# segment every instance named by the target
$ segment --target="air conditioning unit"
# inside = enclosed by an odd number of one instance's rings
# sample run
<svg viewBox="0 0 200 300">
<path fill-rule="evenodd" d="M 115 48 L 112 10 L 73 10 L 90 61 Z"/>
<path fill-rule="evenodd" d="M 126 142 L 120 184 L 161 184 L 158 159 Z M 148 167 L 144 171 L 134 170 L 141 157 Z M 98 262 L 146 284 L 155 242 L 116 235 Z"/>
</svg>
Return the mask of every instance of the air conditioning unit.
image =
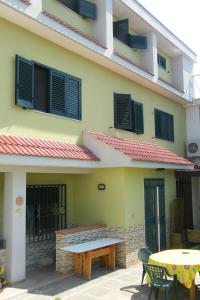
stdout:
<svg viewBox="0 0 200 300">
<path fill-rule="evenodd" d="M 190 140 L 187 144 L 187 156 L 188 158 L 195 157 L 200 157 L 200 140 Z"/>
</svg>

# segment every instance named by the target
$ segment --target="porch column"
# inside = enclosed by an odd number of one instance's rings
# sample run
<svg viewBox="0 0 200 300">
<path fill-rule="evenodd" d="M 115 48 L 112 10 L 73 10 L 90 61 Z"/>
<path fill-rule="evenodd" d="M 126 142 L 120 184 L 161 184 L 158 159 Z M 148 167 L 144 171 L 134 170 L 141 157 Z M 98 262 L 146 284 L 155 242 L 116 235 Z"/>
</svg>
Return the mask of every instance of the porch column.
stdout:
<svg viewBox="0 0 200 300">
<path fill-rule="evenodd" d="M 26 237 L 26 173 L 23 171 L 15 171 L 13 172 L 5 173 L 4 184 L 4 235 L 6 240 L 7 256 L 7 276 L 8 280 L 12 283 L 26 279 L 25 278 L 25 261 L 26 257 L 25 253 Z"/>
</svg>

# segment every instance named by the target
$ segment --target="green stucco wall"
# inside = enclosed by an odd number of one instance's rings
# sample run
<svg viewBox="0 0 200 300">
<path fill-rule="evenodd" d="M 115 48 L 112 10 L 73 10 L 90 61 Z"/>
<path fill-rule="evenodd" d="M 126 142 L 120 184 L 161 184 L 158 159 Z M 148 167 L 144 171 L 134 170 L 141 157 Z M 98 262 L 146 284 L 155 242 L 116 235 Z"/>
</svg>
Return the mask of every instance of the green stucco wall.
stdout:
<svg viewBox="0 0 200 300">
<path fill-rule="evenodd" d="M 97 223 L 101 223 L 106 224 L 112 226 L 124 226 L 125 222 L 125 213 L 124 215 L 125 207 L 124 195 L 125 189 L 125 183 L 124 170 L 119 168 L 115 169 L 96 170 L 95 173 L 88 175 L 78 175 L 74 183 L 75 184 L 74 195 L 75 195 L 74 200 L 75 223 L 86 223 L 90 224 Z M 98 190 L 97 186 L 99 183 L 103 183 L 106 185 L 106 189 L 102 191 Z"/>
<path fill-rule="evenodd" d="M 88 35 L 93 35 L 93 25 L 94 21 L 90 19 L 86 18 L 84 18 L 73 11 L 69 9 L 63 5 L 58 2 L 54 0 L 42 0 L 42 8 L 52 14 L 66 22 L 85 33 L 90 34 Z"/>
<path fill-rule="evenodd" d="M 124 227 L 134 225 L 139 225 L 144 224 L 144 179 L 163 178 L 165 183 L 165 193 L 166 215 L 167 220 L 170 216 L 170 203 L 176 196 L 176 183 L 174 173 L 174 171 L 159 171 L 150 169 L 124 168 L 119 168 L 115 169 L 98 170 L 94 174 L 86 175 L 78 175 L 74 183 L 74 201 L 75 223 L 85 223 L 89 224 L 98 223 L 104 223 L 109 226 Z M 106 187 L 105 191 L 99 191 L 97 187 L 98 183 L 104 183 Z"/>
<path fill-rule="evenodd" d="M 114 38 L 114 50 L 115 50 L 125 56 L 129 59 L 130 59 L 136 63 L 136 64 L 141 65 L 141 54 L 139 49 L 133 49 L 129 47 L 125 44 L 118 40 L 119 39 Z"/>
<path fill-rule="evenodd" d="M 160 77 L 165 80 L 171 83 L 172 83 L 172 60 L 170 56 L 165 53 L 165 52 L 160 49 L 158 49 L 158 54 L 159 54 L 165 58 L 166 60 L 166 70 L 165 70 L 162 68 L 158 66 L 158 73 L 159 77 Z"/>
<path fill-rule="evenodd" d="M 186 138 L 186 130 L 185 109 L 182 105 L 131 81 L 71 52 L 8 22 L 0 18 L 0 38 L 4 41 L 1 45 L 1 52 L 0 61 L 1 69 L 4 70 L 1 80 L 0 99 L 1 104 L 0 119 L 0 134 L 6 134 L 60 140 L 74 143 L 81 140 L 82 130 L 91 130 L 126 138 L 159 143 L 172 150 L 182 155 L 184 154 L 184 146 Z M 36 61 L 81 78 L 82 80 L 82 121 L 77 121 L 52 115 L 29 110 L 25 110 L 15 105 L 15 55 L 18 54 L 28 59 Z M 120 93 L 130 93 L 135 100 L 143 103 L 144 107 L 144 135 L 139 135 L 133 133 L 112 129 L 114 123 L 113 92 Z M 174 115 L 175 137 L 175 143 L 155 139 L 154 116 L 154 107 Z"/>
</svg>

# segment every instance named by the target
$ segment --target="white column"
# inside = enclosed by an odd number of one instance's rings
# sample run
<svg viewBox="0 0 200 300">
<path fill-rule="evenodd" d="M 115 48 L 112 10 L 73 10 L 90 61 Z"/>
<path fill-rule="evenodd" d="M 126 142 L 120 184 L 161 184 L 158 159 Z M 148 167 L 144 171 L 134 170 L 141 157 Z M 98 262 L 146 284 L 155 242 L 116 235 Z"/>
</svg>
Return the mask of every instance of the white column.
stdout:
<svg viewBox="0 0 200 300">
<path fill-rule="evenodd" d="M 183 91 L 189 100 L 192 100 L 194 95 L 193 78 L 193 63 L 187 59 L 187 58 L 182 55 L 180 55 L 175 57 L 174 56 L 172 63 L 173 63 L 172 68 L 173 66 L 173 79 L 172 77 L 173 82 L 177 87 Z"/>
<path fill-rule="evenodd" d="M 4 184 L 4 234 L 6 241 L 7 255 L 7 273 L 8 281 L 12 283 L 26 279 L 25 278 L 25 260 L 26 232 L 26 173 L 21 171 L 5 173 Z"/>
<path fill-rule="evenodd" d="M 113 48 L 113 15 L 112 0 L 104 0 L 98 1 L 100 0 L 95 0 L 94 3 L 96 3 L 97 7 L 97 18 L 94 23 L 93 31 L 94 33 L 94 37 L 102 42 L 108 49 L 112 50 Z"/>
<path fill-rule="evenodd" d="M 158 77 L 158 73 L 157 54 L 157 37 L 155 32 L 149 32 L 147 35 L 145 34 L 147 37 L 147 49 L 141 50 L 142 59 L 142 63 L 145 68 L 155 75 L 155 76 L 156 81 Z"/>
</svg>

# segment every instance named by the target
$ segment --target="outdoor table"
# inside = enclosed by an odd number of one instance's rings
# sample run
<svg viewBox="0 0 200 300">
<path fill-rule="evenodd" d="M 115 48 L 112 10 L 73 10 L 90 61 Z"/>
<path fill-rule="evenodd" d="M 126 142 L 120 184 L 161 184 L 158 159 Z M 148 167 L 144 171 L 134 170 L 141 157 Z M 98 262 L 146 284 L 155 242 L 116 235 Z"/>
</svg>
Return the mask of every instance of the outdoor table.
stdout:
<svg viewBox="0 0 200 300">
<path fill-rule="evenodd" d="M 81 276 L 83 271 L 83 276 L 87 279 L 91 279 L 91 267 L 92 259 L 95 258 L 104 256 L 104 257 L 108 256 L 108 267 L 112 270 L 114 271 L 115 267 L 115 246 L 118 244 L 123 242 L 121 239 L 117 238 L 101 238 L 103 239 L 99 239 L 82 243 L 64 247 L 60 249 L 67 252 L 70 252 L 74 254 L 74 269 L 75 273 L 77 276 Z M 105 261 L 100 260 L 100 261 L 103 266 L 104 262 Z"/>
<path fill-rule="evenodd" d="M 189 289 L 189 300 L 196 300 L 195 285 L 195 279 L 196 273 L 200 271 L 200 250 L 182 249 L 178 250 L 168 250 L 159 252 L 151 255 L 148 262 L 150 264 L 152 264 L 166 267 L 170 275 L 176 275 L 179 282 Z"/>
</svg>

